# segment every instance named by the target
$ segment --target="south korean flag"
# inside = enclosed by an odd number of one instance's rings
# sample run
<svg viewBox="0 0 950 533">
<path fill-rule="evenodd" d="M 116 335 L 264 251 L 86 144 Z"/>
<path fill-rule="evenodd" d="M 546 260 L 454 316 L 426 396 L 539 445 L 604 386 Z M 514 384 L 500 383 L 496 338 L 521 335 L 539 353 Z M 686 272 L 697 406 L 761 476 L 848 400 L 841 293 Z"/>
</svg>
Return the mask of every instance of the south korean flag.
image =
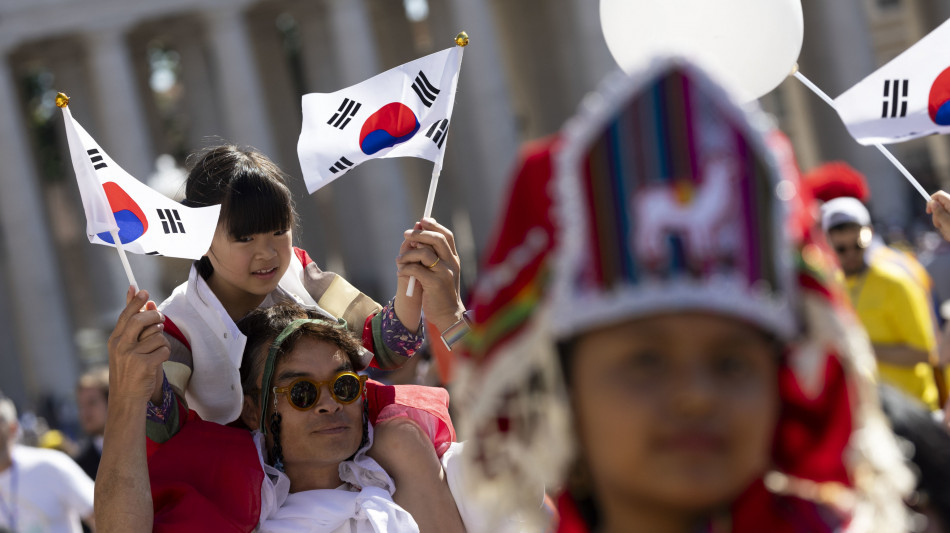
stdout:
<svg viewBox="0 0 950 533">
<path fill-rule="evenodd" d="M 87 236 L 92 243 L 116 246 L 111 231 L 116 230 L 125 251 L 141 254 L 198 259 L 208 251 L 218 220 L 220 206 L 188 208 L 164 196 L 134 178 L 117 165 L 89 134 L 72 117 L 68 107 L 63 107 L 63 112 L 69 148 L 87 220 Z"/>
<path fill-rule="evenodd" d="M 302 97 L 303 123 L 298 143 L 298 154 L 308 191 L 313 192 L 344 174 L 364 161 L 375 158 L 416 157 L 427 159 L 441 167 L 454 101 L 462 55 L 462 47 L 456 46 L 396 67 L 358 84 L 333 93 L 313 93 Z"/>
<path fill-rule="evenodd" d="M 946 21 L 914 45 L 835 99 L 835 108 L 851 134 L 858 142 L 865 145 L 901 142 L 928 135 L 950 133 L 950 48 L 950 21 Z"/>
</svg>

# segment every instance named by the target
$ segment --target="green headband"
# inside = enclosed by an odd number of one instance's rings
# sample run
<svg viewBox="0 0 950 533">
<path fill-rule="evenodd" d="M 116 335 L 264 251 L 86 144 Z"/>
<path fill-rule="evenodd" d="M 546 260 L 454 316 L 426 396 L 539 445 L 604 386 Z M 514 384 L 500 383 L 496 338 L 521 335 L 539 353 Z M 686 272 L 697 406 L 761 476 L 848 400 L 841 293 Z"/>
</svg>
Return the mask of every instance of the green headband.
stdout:
<svg viewBox="0 0 950 533">
<path fill-rule="evenodd" d="M 273 377 L 276 355 L 282 343 L 292 334 L 305 324 L 322 324 L 330 326 L 336 329 L 341 329 L 346 330 L 347 324 L 345 320 L 341 318 L 334 322 L 328 319 L 298 319 L 293 321 L 284 328 L 271 345 L 265 364 L 262 380 L 261 393 L 261 411 L 259 429 L 265 436 L 267 432 L 265 421 L 268 397 L 270 393 L 271 383 Z"/>
</svg>

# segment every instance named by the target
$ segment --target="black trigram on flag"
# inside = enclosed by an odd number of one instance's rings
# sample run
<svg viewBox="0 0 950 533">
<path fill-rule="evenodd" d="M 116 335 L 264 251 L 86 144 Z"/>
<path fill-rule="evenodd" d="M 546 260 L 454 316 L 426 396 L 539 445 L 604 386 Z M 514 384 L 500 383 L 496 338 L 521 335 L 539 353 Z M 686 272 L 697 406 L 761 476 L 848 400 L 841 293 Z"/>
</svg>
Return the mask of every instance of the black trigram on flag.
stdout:
<svg viewBox="0 0 950 533">
<path fill-rule="evenodd" d="M 447 135 L 447 130 L 449 121 L 448 119 L 444 119 L 433 124 L 426 132 L 425 136 L 431 139 L 436 144 L 439 149 L 441 149 Z"/>
<path fill-rule="evenodd" d="M 897 79 L 893 80 L 884 80 L 883 98 L 884 98 L 881 118 L 905 118 L 907 113 L 909 80 L 906 79 L 902 80 Z"/>
<path fill-rule="evenodd" d="M 107 167 L 107 165 L 104 161 L 98 150 L 96 148 L 87 150 L 87 154 L 90 156 L 90 160 L 93 164 L 96 170 Z"/>
<path fill-rule="evenodd" d="M 419 71 L 412 85 L 412 88 L 422 101 L 426 107 L 431 107 L 432 103 L 436 100 L 437 96 L 440 92 L 440 90 L 433 86 L 422 71 Z"/>
<path fill-rule="evenodd" d="M 342 130 L 347 126 L 359 110 L 362 104 L 350 99 L 345 98 L 341 104 L 337 112 L 328 120 L 327 124 Z"/>
<path fill-rule="evenodd" d="M 353 163 L 344 157 L 341 157 L 334 165 L 330 167 L 330 171 L 335 174 L 341 171 L 344 171 L 354 166 L 354 163 Z"/>
<path fill-rule="evenodd" d="M 162 222 L 162 226 L 165 234 L 174 233 L 180 233 L 184 234 L 185 230 L 181 221 L 179 213 L 176 209 L 157 209 L 158 215 Z"/>
</svg>

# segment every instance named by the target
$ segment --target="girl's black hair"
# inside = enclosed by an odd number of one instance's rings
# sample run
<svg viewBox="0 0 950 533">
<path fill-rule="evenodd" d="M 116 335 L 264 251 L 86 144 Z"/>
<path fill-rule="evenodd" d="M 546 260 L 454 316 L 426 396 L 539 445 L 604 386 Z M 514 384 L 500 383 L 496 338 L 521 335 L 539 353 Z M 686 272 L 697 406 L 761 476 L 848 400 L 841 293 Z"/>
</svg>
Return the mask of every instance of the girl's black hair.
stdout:
<svg viewBox="0 0 950 533">
<path fill-rule="evenodd" d="M 285 182 L 285 174 L 267 157 L 254 149 L 232 145 L 220 145 L 189 156 L 190 171 L 185 184 L 185 197 L 183 204 L 189 207 L 201 207 L 221 204 L 220 222 L 234 239 L 258 233 L 266 233 L 291 229 L 295 225 L 296 217 L 292 196 Z M 212 274 L 213 268 L 206 256 L 195 263 L 199 274 L 206 279 Z"/>
</svg>

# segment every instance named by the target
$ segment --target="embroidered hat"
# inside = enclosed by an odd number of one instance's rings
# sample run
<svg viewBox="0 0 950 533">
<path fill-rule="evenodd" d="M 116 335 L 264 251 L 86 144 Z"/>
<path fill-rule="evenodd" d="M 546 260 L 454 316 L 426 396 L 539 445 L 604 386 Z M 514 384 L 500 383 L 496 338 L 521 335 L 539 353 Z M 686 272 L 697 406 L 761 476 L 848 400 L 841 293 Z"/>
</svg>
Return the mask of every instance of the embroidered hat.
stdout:
<svg viewBox="0 0 950 533">
<path fill-rule="evenodd" d="M 460 405 L 458 427 L 469 443 L 467 474 L 475 496 L 491 502 L 501 516 L 538 509 L 538 490 L 563 486 L 575 444 L 568 396 L 555 345 L 590 330 L 641 317 L 686 311 L 703 311 L 744 321 L 780 339 L 786 351 L 778 379 L 783 412 L 775 430 L 772 473 L 756 485 L 764 492 L 803 496 L 802 483 L 812 491 L 806 499 L 834 506 L 853 521 L 867 519 L 881 532 L 903 522 L 900 492 L 910 487 L 910 478 L 877 404 L 870 347 L 832 274 L 834 260 L 815 225 L 811 197 L 803 194 L 790 148 L 758 112 L 740 108 L 699 70 L 680 60 L 659 60 L 641 77 L 611 76 L 556 136 L 525 150 L 505 214 L 472 294 L 473 330 L 453 395 Z M 734 511 L 734 531 L 763 531 L 782 522 L 747 496 Z"/>
<path fill-rule="evenodd" d="M 775 193 L 780 181 L 776 161 L 766 147 L 765 139 L 717 86 L 681 67 L 636 80 L 606 85 L 600 105 L 588 105 L 582 114 L 567 125 L 564 145 L 556 157 L 557 172 L 558 220 L 562 221 L 563 246 L 559 250 L 553 297 L 554 328 L 562 338 L 597 325 L 663 311 L 704 310 L 729 314 L 789 340 L 797 329 L 793 300 L 793 259 L 787 252 L 790 242 L 785 225 L 773 223 L 787 217 L 788 205 Z"/>
</svg>

